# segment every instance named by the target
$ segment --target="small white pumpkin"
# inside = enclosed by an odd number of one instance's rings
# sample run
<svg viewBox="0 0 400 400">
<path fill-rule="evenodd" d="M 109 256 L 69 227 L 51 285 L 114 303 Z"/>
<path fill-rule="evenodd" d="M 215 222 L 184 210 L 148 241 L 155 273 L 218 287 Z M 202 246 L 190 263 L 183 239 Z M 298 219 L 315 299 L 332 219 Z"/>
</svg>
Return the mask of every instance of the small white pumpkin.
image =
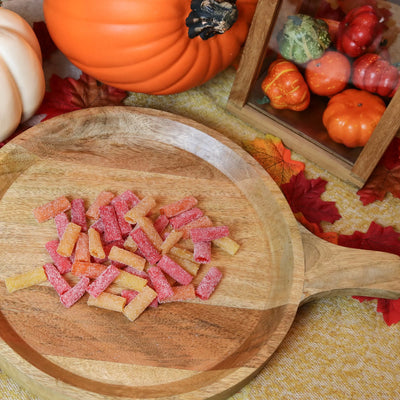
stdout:
<svg viewBox="0 0 400 400">
<path fill-rule="evenodd" d="M 41 103 L 45 92 L 45 80 L 42 65 L 42 58 L 39 43 L 35 34 L 29 23 L 16 13 L 10 10 L 0 7 L 0 141 L 4 140 L 12 134 L 21 122 L 25 121 L 34 115 Z"/>
</svg>

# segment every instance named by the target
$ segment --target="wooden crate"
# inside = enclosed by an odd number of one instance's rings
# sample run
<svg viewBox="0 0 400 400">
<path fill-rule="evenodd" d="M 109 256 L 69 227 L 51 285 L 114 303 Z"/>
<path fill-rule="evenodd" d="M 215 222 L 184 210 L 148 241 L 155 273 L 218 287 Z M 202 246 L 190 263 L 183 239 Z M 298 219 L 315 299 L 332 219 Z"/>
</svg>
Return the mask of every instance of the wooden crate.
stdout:
<svg viewBox="0 0 400 400">
<path fill-rule="evenodd" d="M 391 99 L 384 114 L 365 147 L 350 149 L 343 145 L 335 143 L 330 139 L 322 123 L 322 112 L 328 100 L 317 96 L 313 97 L 309 108 L 301 112 L 286 110 L 274 110 L 271 106 L 260 105 L 257 99 L 262 98 L 261 82 L 265 75 L 267 67 L 276 53 L 276 45 L 275 40 L 277 31 L 281 28 L 287 16 L 302 11 L 303 2 L 298 0 L 259 0 L 227 104 L 228 110 L 256 128 L 281 138 L 286 146 L 309 159 L 340 178 L 358 187 L 362 187 L 372 172 L 388 146 L 400 128 L 400 91 Z M 389 48 L 393 62 L 400 62 L 400 46 L 396 43 L 400 41 L 398 38 Z M 400 21 L 400 7 L 397 1 L 388 3 L 396 21 Z"/>
</svg>

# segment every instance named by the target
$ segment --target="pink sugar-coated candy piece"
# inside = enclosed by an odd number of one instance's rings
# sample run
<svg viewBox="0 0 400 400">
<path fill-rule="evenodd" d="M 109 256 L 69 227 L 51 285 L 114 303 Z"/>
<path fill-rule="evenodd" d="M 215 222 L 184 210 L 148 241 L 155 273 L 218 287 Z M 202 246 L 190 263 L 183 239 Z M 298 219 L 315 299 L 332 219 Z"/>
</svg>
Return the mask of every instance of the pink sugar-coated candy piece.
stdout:
<svg viewBox="0 0 400 400">
<path fill-rule="evenodd" d="M 85 203 L 83 199 L 79 198 L 71 200 L 71 222 L 73 222 L 78 225 L 81 226 L 81 231 L 86 232 L 88 228 L 87 223 L 86 214 Z"/>
<path fill-rule="evenodd" d="M 104 241 L 108 243 L 123 239 L 117 218 L 114 207 L 110 205 L 100 207 L 99 211 L 100 213 L 100 217 L 103 223 L 104 229 L 103 235 Z"/>
<path fill-rule="evenodd" d="M 160 268 L 158 266 L 154 266 L 150 268 L 149 267 L 148 272 L 152 285 L 154 289 L 157 293 L 159 300 L 161 301 L 173 295 L 174 293 L 170 284 Z"/>
<path fill-rule="evenodd" d="M 53 287 L 59 295 L 61 295 L 68 291 L 71 287 L 65 279 L 60 273 L 58 269 L 52 264 L 50 263 L 46 263 L 43 267 L 46 275 L 49 282 Z"/>
<path fill-rule="evenodd" d="M 224 237 L 229 235 L 229 228 L 226 226 L 215 226 L 211 227 L 194 228 L 190 230 L 190 236 L 193 242 L 193 243 L 211 241 L 219 238 Z"/>
<path fill-rule="evenodd" d="M 209 241 L 205 242 L 198 242 L 194 243 L 193 256 L 193 258 L 195 262 L 203 264 L 208 263 L 211 261 L 211 243 L 212 242 Z"/>
<path fill-rule="evenodd" d="M 150 264 L 155 265 L 161 257 L 161 253 L 157 250 L 151 241 L 143 231 L 140 227 L 131 231 L 130 235 L 137 245 L 140 252 L 146 259 Z"/>
<path fill-rule="evenodd" d="M 72 267 L 72 263 L 68 257 L 61 256 L 61 255 L 57 253 L 57 249 L 59 244 L 59 240 L 55 239 L 50 241 L 45 244 L 45 247 L 57 268 L 62 275 L 70 271 Z"/>
<path fill-rule="evenodd" d="M 142 251 L 138 248 L 134 253 L 142 257 L 143 258 L 145 258 L 145 256 L 143 252 L 140 252 Z"/>
<path fill-rule="evenodd" d="M 169 221 L 168 217 L 162 214 L 155 219 L 155 220 L 153 225 L 157 232 L 161 235 L 164 230 L 165 230 L 169 223 Z"/>
<path fill-rule="evenodd" d="M 139 293 L 138 291 L 130 289 L 124 289 L 123 291 L 122 289 L 121 296 L 123 297 L 127 300 L 126 303 L 126 305 L 130 303 Z"/>
<path fill-rule="evenodd" d="M 178 229 L 179 231 L 183 232 L 183 237 L 181 238 L 186 239 L 190 238 L 190 230 L 194 228 L 205 227 L 209 227 L 213 226 L 213 224 L 210 218 L 206 215 L 205 215 L 201 217 L 195 220 L 194 220 Z"/>
<path fill-rule="evenodd" d="M 129 207 L 127 202 L 121 199 L 117 198 L 112 202 L 115 212 L 119 226 L 122 237 L 125 238 L 129 234 L 132 229 L 132 228 L 131 224 L 126 221 L 124 217 L 125 214 L 129 211 L 130 207 Z"/>
<path fill-rule="evenodd" d="M 139 270 L 131 266 L 125 266 L 123 269 L 127 272 L 139 277 L 149 280 L 149 277 L 147 272 L 142 270 Z"/>
<path fill-rule="evenodd" d="M 114 202 L 123 201 L 126 203 L 129 209 L 133 208 L 136 204 L 138 204 L 140 200 L 138 196 L 130 190 L 126 190 L 126 191 L 115 197 L 111 202 L 111 204 L 114 204 Z"/>
<path fill-rule="evenodd" d="M 98 297 L 116 278 L 119 275 L 120 271 L 118 268 L 113 265 L 109 265 L 105 271 L 88 286 L 87 291 L 90 295 L 94 297 Z"/>
<path fill-rule="evenodd" d="M 92 223 L 90 227 L 94 229 L 100 233 L 101 235 L 104 231 L 104 225 L 101 219 L 97 219 L 93 224 Z"/>
<path fill-rule="evenodd" d="M 58 214 L 54 217 L 54 220 L 56 227 L 58 238 L 61 239 L 66 227 L 70 221 L 69 220 L 67 215 L 63 212 Z"/>
<path fill-rule="evenodd" d="M 207 272 L 200 282 L 196 289 L 196 294 L 200 299 L 205 300 L 209 299 L 209 298 L 222 278 L 222 272 L 216 267 L 211 267 Z"/>
<path fill-rule="evenodd" d="M 171 277 L 181 285 L 185 285 L 189 284 L 194 277 L 190 274 L 176 262 L 166 255 L 163 255 L 157 264 L 160 269 Z"/>
<path fill-rule="evenodd" d="M 61 295 L 60 298 L 61 303 L 66 307 L 69 308 L 77 302 L 85 293 L 88 286 L 89 286 L 90 280 L 87 276 L 82 276 L 76 285 L 74 286 L 66 292 Z"/>
<path fill-rule="evenodd" d="M 170 218 L 170 223 L 173 227 L 174 229 L 178 229 L 187 224 L 203 216 L 204 214 L 199 208 L 195 207 L 180 214 L 174 217 Z"/>
</svg>

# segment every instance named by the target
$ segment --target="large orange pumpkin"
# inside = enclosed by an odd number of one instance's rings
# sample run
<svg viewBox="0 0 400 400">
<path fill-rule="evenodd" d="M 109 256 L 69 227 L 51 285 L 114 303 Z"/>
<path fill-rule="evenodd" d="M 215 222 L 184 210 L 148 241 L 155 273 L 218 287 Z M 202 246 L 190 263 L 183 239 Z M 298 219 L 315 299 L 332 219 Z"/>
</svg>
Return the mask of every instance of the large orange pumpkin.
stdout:
<svg viewBox="0 0 400 400">
<path fill-rule="evenodd" d="M 57 46 L 71 62 L 83 71 L 102 82 L 126 90 L 151 94 L 168 94 L 181 92 L 204 83 L 229 66 L 237 57 L 246 38 L 257 0 L 232 0 L 221 2 L 217 0 L 71 0 L 64 1 L 53 0 L 44 0 L 43 5 L 45 19 L 50 35 Z M 234 20 L 232 27 L 228 25 Z"/>
</svg>

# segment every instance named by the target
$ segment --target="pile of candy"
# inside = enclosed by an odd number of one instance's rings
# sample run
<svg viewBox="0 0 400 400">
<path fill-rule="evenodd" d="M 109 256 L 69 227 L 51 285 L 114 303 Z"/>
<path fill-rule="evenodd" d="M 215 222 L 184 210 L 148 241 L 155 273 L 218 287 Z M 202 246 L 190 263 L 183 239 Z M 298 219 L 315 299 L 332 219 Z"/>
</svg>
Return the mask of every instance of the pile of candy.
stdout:
<svg viewBox="0 0 400 400">
<path fill-rule="evenodd" d="M 152 196 L 146 196 L 141 199 L 132 191 L 128 190 L 118 195 L 108 191 L 101 191 L 94 202 L 86 209 L 84 199 L 78 198 L 70 201 L 64 195 L 34 209 L 33 214 L 39 224 L 53 219 L 59 237 L 46 243 L 45 247 L 52 261 L 24 273 L 8 277 L 5 282 L 7 290 L 11 292 L 48 281 L 58 293 L 61 303 L 69 309 L 88 292 L 87 304 L 109 310 L 122 312 L 132 322 L 149 307 L 156 307 L 161 303 L 199 299 L 208 300 L 222 278 L 222 272 L 216 266 L 210 267 L 198 284 L 194 285 L 193 280 L 202 265 L 210 263 L 212 243 L 233 255 L 239 250 L 239 244 L 229 237 L 229 228 L 225 226 L 214 226 L 211 220 L 198 206 L 198 200 L 191 195 L 161 207 L 155 216 L 156 202 Z M 183 239 L 190 239 L 192 246 L 190 250 L 179 245 Z"/>
</svg>

